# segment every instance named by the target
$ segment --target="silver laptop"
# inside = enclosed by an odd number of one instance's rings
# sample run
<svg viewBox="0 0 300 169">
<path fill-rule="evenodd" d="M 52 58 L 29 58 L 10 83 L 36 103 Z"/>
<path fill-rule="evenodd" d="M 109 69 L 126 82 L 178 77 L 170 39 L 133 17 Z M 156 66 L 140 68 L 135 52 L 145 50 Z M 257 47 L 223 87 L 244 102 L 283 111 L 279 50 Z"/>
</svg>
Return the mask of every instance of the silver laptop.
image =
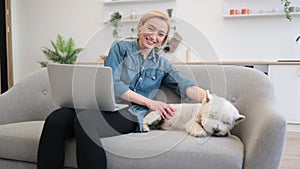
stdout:
<svg viewBox="0 0 300 169">
<path fill-rule="evenodd" d="M 60 64 L 48 64 L 47 68 L 49 77 L 50 85 L 54 102 L 54 104 L 60 107 L 68 107 L 82 109 L 91 109 L 105 111 L 116 111 L 127 107 L 129 105 L 123 104 L 116 104 L 115 100 L 112 74 L 112 70 L 110 67 L 106 67 L 99 65 L 82 65 Z"/>
</svg>

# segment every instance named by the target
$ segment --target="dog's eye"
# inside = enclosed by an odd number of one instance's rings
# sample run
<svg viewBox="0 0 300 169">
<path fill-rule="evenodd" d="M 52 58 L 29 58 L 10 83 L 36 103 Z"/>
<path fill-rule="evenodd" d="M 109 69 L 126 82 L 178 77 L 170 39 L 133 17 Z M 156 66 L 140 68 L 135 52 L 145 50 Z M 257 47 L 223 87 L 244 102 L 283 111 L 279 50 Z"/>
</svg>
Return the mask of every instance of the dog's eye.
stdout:
<svg viewBox="0 0 300 169">
<path fill-rule="evenodd" d="M 209 116 L 210 118 L 215 119 L 219 119 L 219 118 L 216 113 L 210 113 Z"/>
<path fill-rule="evenodd" d="M 227 125 L 231 125 L 231 123 L 229 122 L 222 122 Z"/>
</svg>

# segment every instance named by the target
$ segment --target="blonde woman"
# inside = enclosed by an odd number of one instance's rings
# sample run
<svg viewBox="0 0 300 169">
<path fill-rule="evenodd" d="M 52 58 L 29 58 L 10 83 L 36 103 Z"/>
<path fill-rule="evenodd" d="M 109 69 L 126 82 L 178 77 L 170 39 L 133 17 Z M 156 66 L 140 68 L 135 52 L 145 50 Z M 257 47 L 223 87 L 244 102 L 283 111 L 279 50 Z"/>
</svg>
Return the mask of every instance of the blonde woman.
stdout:
<svg viewBox="0 0 300 169">
<path fill-rule="evenodd" d="M 170 105 L 164 102 L 154 100 L 155 95 L 162 84 L 167 86 L 179 94 L 183 97 L 188 97 L 193 100 L 200 101 L 205 97 L 205 90 L 197 87 L 195 83 L 181 75 L 169 61 L 155 52 L 154 48 L 163 45 L 167 40 L 170 27 L 170 21 L 168 16 L 164 11 L 155 10 L 144 13 L 137 26 L 138 39 L 131 41 L 118 41 L 114 42 L 104 63 L 105 66 L 110 66 L 113 71 L 115 95 L 117 101 L 121 102 L 123 101 L 130 102 L 131 106 L 127 109 L 115 112 L 108 112 L 89 110 L 77 110 L 66 108 L 61 108 L 51 113 L 47 118 L 45 122 L 39 146 L 38 159 L 38 169 L 62 169 L 64 164 L 64 157 L 65 139 L 76 137 L 77 155 L 77 163 L 79 169 L 93 169 L 106 168 L 106 155 L 99 138 L 107 137 L 126 133 L 135 132 L 137 128 L 141 129 L 138 125 L 141 121 L 144 115 L 150 110 L 154 110 L 158 111 L 163 119 L 168 119 L 172 117 L 176 110 Z"/>
</svg>

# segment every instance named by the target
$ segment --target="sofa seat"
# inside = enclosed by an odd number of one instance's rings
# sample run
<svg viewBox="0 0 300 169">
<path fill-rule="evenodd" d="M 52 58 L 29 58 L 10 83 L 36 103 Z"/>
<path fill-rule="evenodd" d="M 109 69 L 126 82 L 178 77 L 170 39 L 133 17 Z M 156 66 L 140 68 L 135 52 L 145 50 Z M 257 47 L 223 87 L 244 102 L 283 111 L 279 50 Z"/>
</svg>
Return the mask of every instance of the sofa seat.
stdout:
<svg viewBox="0 0 300 169">
<path fill-rule="evenodd" d="M 104 138 L 101 139 L 103 145 L 107 151 L 108 168 L 119 169 L 147 169 L 166 168 L 164 169 L 185 168 L 194 169 L 192 168 L 203 168 L 220 168 L 241 169 L 243 160 L 244 149 L 242 143 L 238 137 L 232 135 L 228 137 L 216 137 L 198 138 L 192 137 L 181 131 L 164 131 L 154 130 L 147 133 L 136 133 Z M 29 122 L 22 122 L 0 125 L 0 158 L 10 160 L 17 161 L 36 162 L 37 151 L 38 147 L 38 142 L 44 121 L 31 121 Z M 75 141 L 74 139 L 67 141 L 72 144 L 66 144 L 66 166 L 71 167 L 76 167 L 75 146 Z"/>
<path fill-rule="evenodd" d="M 238 137 L 231 135 L 227 137 L 216 137 L 196 138 L 188 135 L 184 132 L 180 131 L 168 131 L 154 130 L 147 133 L 134 133 L 112 137 L 104 138 L 102 139 L 102 143 L 107 152 L 108 162 L 108 168 L 114 168 L 151 169 L 163 168 L 166 169 L 194 169 L 205 168 L 207 169 L 212 168 L 240 169 L 242 168 L 244 149 L 242 143 Z"/>
<path fill-rule="evenodd" d="M 39 139 L 41 134 L 44 121 L 29 121 L 27 122 L 22 122 L 0 125 L 0 158 L 3 159 L 18 161 L 31 162 L 36 163 L 37 159 L 37 154 Z M 67 158 L 65 160 L 66 166 L 71 167 L 76 167 L 75 146 L 75 139 L 71 139 L 73 140 L 68 140 L 69 144 L 68 142 L 66 149 Z"/>
</svg>

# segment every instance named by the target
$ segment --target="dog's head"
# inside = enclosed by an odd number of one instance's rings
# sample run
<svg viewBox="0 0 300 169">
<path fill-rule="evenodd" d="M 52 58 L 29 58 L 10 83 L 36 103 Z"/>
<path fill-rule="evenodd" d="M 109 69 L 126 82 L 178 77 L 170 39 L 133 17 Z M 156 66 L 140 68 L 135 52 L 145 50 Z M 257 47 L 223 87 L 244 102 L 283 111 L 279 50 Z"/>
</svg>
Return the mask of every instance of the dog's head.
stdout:
<svg viewBox="0 0 300 169">
<path fill-rule="evenodd" d="M 230 131 L 234 126 L 235 125 L 241 122 L 245 119 L 245 116 L 239 114 L 239 112 L 235 106 L 225 99 L 221 97 L 215 95 L 211 95 L 207 90 L 206 97 L 202 102 L 202 105 L 200 110 L 199 113 L 201 120 L 201 124 L 205 131 L 212 135 L 217 136 L 227 136 L 230 132 Z"/>
</svg>

